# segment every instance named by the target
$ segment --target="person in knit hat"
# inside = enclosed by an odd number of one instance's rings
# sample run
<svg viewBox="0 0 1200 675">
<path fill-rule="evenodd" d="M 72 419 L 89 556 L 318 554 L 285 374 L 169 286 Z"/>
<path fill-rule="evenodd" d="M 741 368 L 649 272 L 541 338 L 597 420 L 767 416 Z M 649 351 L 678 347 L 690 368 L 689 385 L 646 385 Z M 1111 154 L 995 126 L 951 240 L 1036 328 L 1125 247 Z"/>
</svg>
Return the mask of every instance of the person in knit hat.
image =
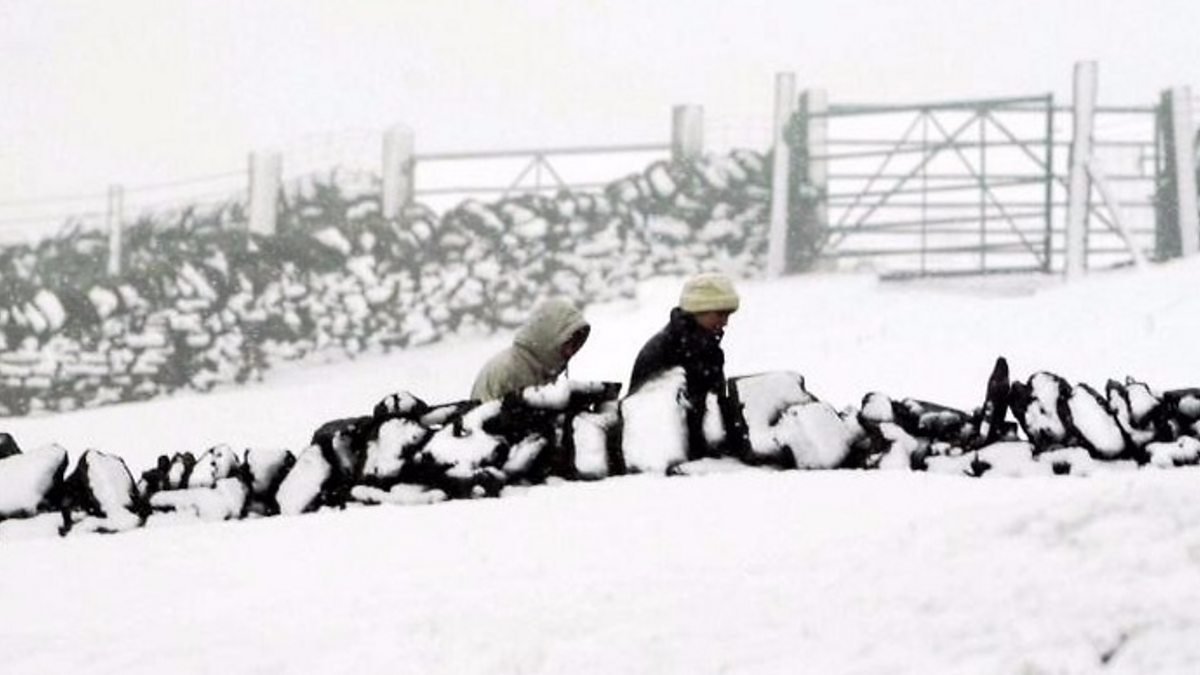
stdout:
<svg viewBox="0 0 1200 675">
<path fill-rule="evenodd" d="M 525 387 L 552 383 L 565 369 L 570 359 L 582 348 L 590 332 L 590 326 L 578 309 L 568 301 L 560 298 L 553 298 L 537 306 L 526 323 L 516 334 L 511 345 L 491 358 L 478 373 L 472 389 L 471 398 L 482 401 L 503 398 L 506 394 L 519 391 Z"/>
<path fill-rule="evenodd" d="M 688 423 L 695 453 L 695 442 L 702 437 L 701 428 L 706 399 L 709 393 L 717 394 L 719 402 L 725 403 L 724 355 L 721 344 L 729 317 L 739 308 L 740 300 L 731 280 L 723 274 L 707 273 L 693 276 L 686 281 L 682 289 L 677 307 L 672 309 L 668 323 L 646 342 L 636 357 L 630 379 L 629 394 L 633 394 L 646 382 L 666 370 L 679 366 L 684 369 L 689 403 Z"/>
</svg>

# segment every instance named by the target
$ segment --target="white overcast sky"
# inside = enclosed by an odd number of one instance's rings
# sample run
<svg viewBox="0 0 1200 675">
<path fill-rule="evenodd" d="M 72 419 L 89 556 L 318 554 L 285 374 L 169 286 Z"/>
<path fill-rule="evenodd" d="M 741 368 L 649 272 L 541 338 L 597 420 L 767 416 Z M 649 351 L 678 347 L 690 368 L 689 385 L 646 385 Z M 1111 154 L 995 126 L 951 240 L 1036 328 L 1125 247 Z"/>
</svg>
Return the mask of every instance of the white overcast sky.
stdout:
<svg viewBox="0 0 1200 675">
<path fill-rule="evenodd" d="M 1036 94 L 1052 91 L 1069 101 L 1072 64 L 1085 58 L 1099 61 L 1101 102 L 1150 104 L 1171 84 L 1200 85 L 1200 0 L 884 0 L 792 1 L 744 0 L 540 0 L 523 2 L 428 0 L 302 2 L 297 0 L 0 0 L 0 199 L 102 191 L 109 182 L 142 183 L 239 169 L 251 148 L 291 143 L 307 135 L 406 123 L 415 130 L 421 151 L 666 140 L 671 105 L 701 103 L 710 119 L 749 114 L 769 119 L 774 73 L 795 71 L 800 86 L 825 86 L 832 101 L 910 101 Z"/>
</svg>

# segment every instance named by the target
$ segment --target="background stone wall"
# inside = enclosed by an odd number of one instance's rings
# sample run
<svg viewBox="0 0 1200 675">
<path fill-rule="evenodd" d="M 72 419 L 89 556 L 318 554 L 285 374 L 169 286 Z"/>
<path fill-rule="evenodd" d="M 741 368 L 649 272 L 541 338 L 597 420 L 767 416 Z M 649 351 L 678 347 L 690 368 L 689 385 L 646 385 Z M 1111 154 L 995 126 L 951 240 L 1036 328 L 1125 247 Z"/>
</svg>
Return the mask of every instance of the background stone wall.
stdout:
<svg viewBox="0 0 1200 675">
<path fill-rule="evenodd" d="M 241 203 L 142 218 L 126 231 L 126 273 L 115 279 L 105 273 L 109 245 L 103 233 L 73 231 L 35 245 L 0 248 L 0 415 L 14 415 L 88 407 L 252 380 L 276 363 L 309 357 L 335 358 L 429 343 L 448 336 L 518 326 L 537 299 L 560 294 L 582 305 L 630 295 L 638 280 L 714 269 L 744 277 L 758 275 L 764 267 L 769 200 L 769 160 L 757 152 L 737 151 L 697 161 L 662 161 L 607 185 L 602 192 L 515 196 L 488 202 L 469 200 L 439 216 L 424 206 L 412 206 L 396 222 L 382 219 L 377 183 L 353 186 L 335 176 L 306 182 L 281 196 L 279 233 L 269 237 L 247 234 Z"/>
</svg>

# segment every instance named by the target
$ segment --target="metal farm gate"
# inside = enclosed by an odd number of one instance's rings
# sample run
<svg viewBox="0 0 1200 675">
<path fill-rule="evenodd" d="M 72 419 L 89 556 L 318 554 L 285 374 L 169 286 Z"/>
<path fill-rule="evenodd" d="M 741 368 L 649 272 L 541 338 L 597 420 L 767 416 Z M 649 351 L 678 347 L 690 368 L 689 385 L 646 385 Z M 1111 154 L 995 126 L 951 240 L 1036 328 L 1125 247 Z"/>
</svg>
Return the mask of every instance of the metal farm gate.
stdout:
<svg viewBox="0 0 1200 675">
<path fill-rule="evenodd" d="M 868 267 L 889 276 L 912 276 L 1061 270 L 1073 108 L 1056 106 L 1052 95 L 908 105 L 816 105 L 806 92 L 796 117 L 798 199 L 820 202 L 799 217 L 819 220 L 798 226 L 800 231 L 821 232 L 815 260 L 845 268 Z M 1103 200 L 1088 201 L 1087 265 L 1095 267 L 1129 264 L 1132 255 L 1114 223 L 1127 223 L 1139 247 L 1154 251 L 1154 192 L 1159 162 L 1156 147 L 1155 108 L 1096 108 L 1095 153 L 1104 155 L 1108 185 L 1114 186 L 1116 214 Z"/>
</svg>

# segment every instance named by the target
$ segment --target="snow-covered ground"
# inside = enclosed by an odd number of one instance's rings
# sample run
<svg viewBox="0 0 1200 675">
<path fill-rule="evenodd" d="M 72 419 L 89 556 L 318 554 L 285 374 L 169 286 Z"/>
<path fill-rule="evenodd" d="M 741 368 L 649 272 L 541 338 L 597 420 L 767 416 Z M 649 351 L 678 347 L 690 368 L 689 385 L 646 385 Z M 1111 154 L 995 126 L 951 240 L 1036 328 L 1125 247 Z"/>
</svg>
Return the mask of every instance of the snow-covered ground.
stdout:
<svg viewBox="0 0 1200 675">
<path fill-rule="evenodd" d="M 443 672 L 1195 673 L 1200 670 L 1200 470 L 1110 472 L 1083 478 L 970 478 L 887 472 L 746 471 L 666 479 L 641 476 L 532 488 L 501 499 L 406 507 L 386 506 L 230 523 L 144 529 L 122 534 L 0 543 L 0 673 Z M 1172 264 L 1144 272 L 1112 273 L 1069 286 L 1014 278 L 896 285 L 848 274 L 742 284 L 743 309 L 734 316 L 725 340 L 729 375 L 787 368 L 803 372 L 813 393 L 840 408 L 875 390 L 971 409 L 980 402 L 996 355 L 1006 356 L 1017 380 L 1043 368 L 1096 386 L 1129 373 L 1162 389 L 1200 384 L 1198 264 Z M 386 393 L 405 388 L 433 403 L 466 397 L 476 368 L 508 338 L 495 336 L 340 364 L 282 370 L 255 387 L 41 418 L 0 420 L 25 448 L 56 440 L 76 454 L 89 446 L 123 455 L 137 472 L 159 453 L 202 449 L 214 443 L 299 448 L 325 419 L 364 413 Z M 665 321 L 680 281 L 662 280 L 643 286 L 636 301 L 588 309 L 593 336 L 571 367 L 575 379 L 624 379 L 640 344 Z"/>
</svg>

